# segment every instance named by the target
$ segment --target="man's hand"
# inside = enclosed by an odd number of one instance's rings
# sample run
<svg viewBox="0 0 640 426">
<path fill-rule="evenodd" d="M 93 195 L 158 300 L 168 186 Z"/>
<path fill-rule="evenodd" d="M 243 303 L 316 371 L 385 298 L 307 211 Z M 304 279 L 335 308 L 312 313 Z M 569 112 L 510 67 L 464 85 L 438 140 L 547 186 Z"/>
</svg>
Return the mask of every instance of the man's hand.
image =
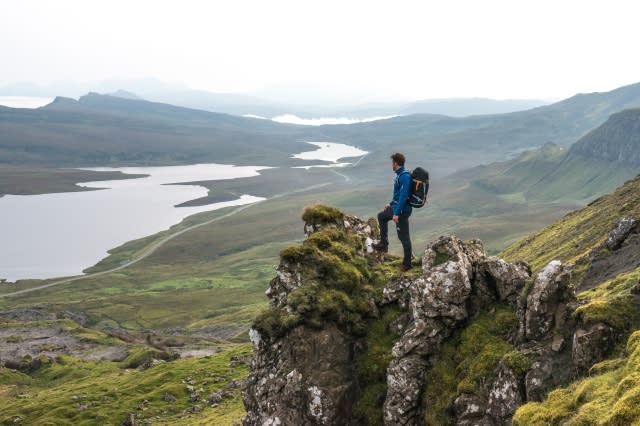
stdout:
<svg viewBox="0 0 640 426">
<path fill-rule="evenodd" d="M 384 208 L 383 206 L 383 211 L 389 208 L 390 206 L 390 204 L 385 204 Z"/>
<path fill-rule="evenodd" d="M 399 216 L 398 215 L 394 215 L 392 219 L 394 222 L 395 223 L 397 224 L 399 219 Z"/>
</svg>

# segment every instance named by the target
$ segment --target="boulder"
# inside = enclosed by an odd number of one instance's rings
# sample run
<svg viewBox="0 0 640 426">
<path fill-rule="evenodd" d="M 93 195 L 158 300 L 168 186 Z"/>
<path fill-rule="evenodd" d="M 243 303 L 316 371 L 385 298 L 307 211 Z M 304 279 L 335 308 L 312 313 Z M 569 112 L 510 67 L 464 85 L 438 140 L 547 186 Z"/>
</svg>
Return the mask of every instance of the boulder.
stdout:
<svg viewBox="0 0 640 426">
<path fill-rule="evenodd" d="M 573 363 L 579 370 L 586 371 L 594 364 L 603 360 L 612 348 L 614 343 L 614 333 L 612 328 L 605 324 L 601 323 L 580 326 L 574 333 L 573 337 L 572 354 Z"/>
<path fill-rule="evenodd" d="M 536 276 L 532 289 L 527 298 L 523 321 L 524 337 L 528 340 L 539 340 L 546 337 L 556 323 L 556 319 L 564 318 L 566 314 L 566 302 L 573 298 L 573 292 L 569 285 L 571 273 L 570 268 L 564 265 L 558 260 L 553 260 Z"/>
<path fill-rule="evenodd" d="M 613 251 L 619 249 L 627 238 L 633 231 L 637 232 L 639 227 L 640 223 L 634 216 L 625 216 L 619 220 L 609 234 L 605 242 L 605 245 L 608 249 Z"/>
</svg>

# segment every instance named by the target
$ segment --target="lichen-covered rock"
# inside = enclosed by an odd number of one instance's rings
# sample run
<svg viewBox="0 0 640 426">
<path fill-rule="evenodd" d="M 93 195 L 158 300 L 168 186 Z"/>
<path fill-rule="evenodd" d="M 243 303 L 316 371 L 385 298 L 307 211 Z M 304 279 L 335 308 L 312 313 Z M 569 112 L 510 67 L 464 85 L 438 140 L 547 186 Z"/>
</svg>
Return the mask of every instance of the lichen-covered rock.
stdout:
<svg viewBox="0 0 640 426">
<path fill-rule="evenodd" d="M 619 249 L 630 234 L 634 231 L 638 230 L 640 223 L 634 216 L 625 216 L 619 220 L 609 234 L 605 242 L 605 246 L 610 250 L 615 250 Z"/>
<path fill-rule="evenodd" d="M 520 381 L 514 372 L 503 363 L 499 364 L 497 376 L 490 390 L 487 405 L 487 414 L 493 418 L 497 424 L 504 424 L 509 422 L 513 414 L 523 401 L 523 391 Z"/>
<path fill-rule="evenodd" d="M 288 333 L 286 337 L 271 343 L 263 340 L 258 345 L 251 367 L 251 373 L 243 393 L 247 415 L 244 421 L 245 425 L 279 424 L 284 425 L 341 425 L 348 424 L 351 417 L 351 409 L 357 398 L 356 376 L 354 369 L 354 358 L 356 339 L 331 324 L 320 330 L 314 330 L 304 326 L 299 326 Z"/>
<path fill-rule="evenodd" d="M 549 358 L 542 358 L 541 360 L 535 361 L 530 369 L 526 374 L 525 378 L 526 400 L 529 401 L 541 401 L 546 395 L 549 389 L 549 384 L 552 373 L 552 367 L 549 361 Z"/>
<path fill-rule="evenodd" d="M 570 268 L 564 265 L 559 260 L 553 260 L 536 276 L 532 289 L 527 298 L 523 321 L 524 337 L 529 340 L 537 340 L 545 338 L 556 322 L 556 318 L 562 318 L 566 311 L 566 306 L 565 302 L 573 299 L 573 292 L 569 285 L 570 276 L 571 272 Z"/>
<path fill-rule="evenodd" d="M 244 425 L 345 425 L 351 423 L 351 412 L 358 395 L 357 375 L 355 371 L 355 356 L 362 343 L 362 333 L 358 330 L 367 315 L 376 315 L 376 307 L 372 300 L 372 290 L 366 284 L 367 275 L 371 274 L 364 257 L 368 241 L 375 237 L 376 229 L 368 223 L 325 206 L 313 206 L 304 212 L 306 240 L 303 244 L 286 249 L 281 254 L 281 262 L 267 292 L 272 307 L 257 319 L 249 334 L 255 348 L 243 394 L 247 415 L 243 421 Z"/>
<path fill-rule="evenodd" d="M 477 269 L 476 286 L 483 287 L 489 292 L 494 293 L 494 298 L 501 302 L 505 302 L 514 308 L 526 283 L 531 276 L 531 270 L 529 266 L 526 262 L 520 261 L 514 263 L 510 263 L 496 257 L 492 256 L 486 258 L 479 262 Z"/>
<path fill-rule="evenodd" d="M 574 333 L 573 337 L 572 354 L 573 364 L 579 369 L 586 370 L 594 364 L 603 360 L 614 344 L 614 336 L 613 329 L 607 325 L 602 323 L 580 326 Z"/>
<path fill-rule="evenodd" d="M 420 404 L 416 404 L 420 397 L 424 384 L 424 375 L 426 367 L 426 359 L 422 356 L 418 354 L 412 354 L 410 355 L 393 359 L 390 364 L 387 373 L 387 396 L 384 407 L 384 420 L 385 424 L 402 425 L 410 425 L 415 424 L 416 420 L 422 417 L 422 408 Z"/>
<path fill-rule="evenodd" d="M 443 341 L 451 335 L 456 328 L 469 317 L 470 296 L 478 289 L 487 296 L 487 303 L 514 302 L 530 274 L 527 264 L 509 264 L 497 258 L 486 258 L 482 244 L 477 240 L 464 242 L 453 236 L 443 236 L 429 245 L 424 252 L 422 276 L 392 280 L 384 289 L 383 298 L 385 303 L 397 301 L 409 311 L 410 321 L 393 347 L 393 359 L 387 371 L 387 395 L 384 405 L 385 425 L 406 425 L 419 424 L 422 417 L 422 407 L 419 393 L 414 389 L 421 389 L 424 384 L 424 372 L 431 356 L 437 353 Z M 485 418 L 484 414 L 476 418 L 474 407 L 467 406 L 465 398 L 458 400 L 457 408 L 469 422 Z M 484 413 L 487 407 L 483 404 L 481 408 Z M 481 422 L 491 422 L 488 418 Z M 428 401 L 425 409 L 429 410 Z"/>
<path fill-rule="evenodd" d="M 486 415 L 486 401 L 484 401 L 477 395 L 473 394 L 463 393 L 454 400 L 453 409 L 457 426 L 475 426 L 479 425 L 486 426 L 493 426 L 494 424 L 492 420 Z"/>
</svg>

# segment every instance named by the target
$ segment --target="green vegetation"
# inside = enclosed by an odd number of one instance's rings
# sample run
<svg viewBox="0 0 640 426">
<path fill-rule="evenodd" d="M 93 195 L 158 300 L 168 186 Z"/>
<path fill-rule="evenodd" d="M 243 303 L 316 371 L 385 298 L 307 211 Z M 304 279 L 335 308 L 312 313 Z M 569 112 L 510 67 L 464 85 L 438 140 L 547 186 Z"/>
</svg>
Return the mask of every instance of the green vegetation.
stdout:
<svg viewBox="0 0 640 426">
<path fill-rule="evenodd" d="M 344 214 L 337 208 L 333 206 L 321 205 L 312 205 L 314 206 L 309 206 L 304 209 L 302 217 L 303 222 L 307 223 L 311 223 L 319 225 L 325 225 L 334 224 L 341 225 L 344 217 Z"/>
<path fill-rule="evenodd" d="M 492 378 L 501 359 L 518 374 L 525 374 L 529 361 L 525 355 L 515 350 L 513 345 L 507 341 L 508 336 L 513 334 L 518 325 L 518 319 L 511 309 L 497 307 L 492 311 L 483 313 L 460 332 L 448 339 L 443 345 L 431 367 L 427 372 L 426 385 L 424 393 L 425 415 L 425 424 L 437 426 L 449 424 L 451 420 L 449 408 L 454 399 L 462 393 L 477 393 L 481 384 Z"/>
<path fill-rule="evenodd" d="M 359 381 L 362 389 L 361 397 L 354 407 L 354 416 L 359 419 L 365 424 L 372 426 L 383 424 L 383 414 L 382 409 L 387 390 L 386 377 L 387 368 L 392 358 L 392 346 L 397 337 L 397 332 L 392 328 L 392 324 L 398 319 L 401 313 L 400 308 L 392 304 L 381 308 L 380 317 L 370 322 L 367 328 L 366 341 L 366 350 L 358 356 L 356 363 Z"/>
<path fill-rule="evenodd" d="M 628 339 L 624 358 L 598 364 L 591 369 L 591 376 L 565 387 L 552 391 L 543 403 L 529 403 L 519 408 L 514 417 L 514 425 L 601 425 L 622 426 L 639 424 L 640 418 L 640 331 L 636 331 Z"/>
<path fill-rule="evenodd" d="M 5 424 L 72 425 L 120 425 L 130 413 L 134 414 L 137 421 L 151 420 L 155 424 L 166 423 L 180 425 L 206 424 L 227 425 L 239 422 L 244 414 L 239 387 L 226 387 L 230 382 L 245 377 L 248 371 L 244 363 L 232 368 L 230 362 L 232 357 L 242 357 L 252 354 L 249 344 L 224 348 L 220 353 L 209 357 L 184 359 L 161 363 L 145 369 L 124 369 L 114 362 L 104 362 L 82 361 L 72 357 L 63 356 L 42 365 L 29 375 L 0 367 L 0 423 Z M 227 388 L 231 396 L 212 408 L 206 401 L 209 393 Z M 198 400 L 190 403 L 187 385 L 192 386 L 198 394 Z"/>
<path fill-rule="evenodd" d="M 578 282 L 584 272 L 587 265 L 589 256 L 593 250 L 598 250 L 617 221 L 622 217 L 628 215 L 634 215 L 640 218 L 640 204 L 637 197 L 640 192 L 640 176 L 628 182 L 611 194 L 601 197 L 582 209 L 569 214 L 557 222 L 538 232 L 525 238 L 506 249 L 501 255 L 506 259 L 512 261 L 523 259 L 530 263 L 534 271 L 538 271 L 554 258 L 567 263 L 573 263 L 577 265 L 574 282 Z"/>
<path fill-rule="evenodd" d="M 579 317 L 586 323 L 594 323 L 603 322 L 620 331 L 627 331 L 631 329 L 640 327 L 640 301 L 637 295 L 640 291 L 640 268 L 628 273 L 624 273 L 611 280 L 605 282 L 592 289 L 583 292 L 578 295 L 578 299 L 584 303 L 575 310 L 575 315 Z"/>
<path fill-rule="evenodd" d="M 257 318 L 253 326 L 265 336 L 278 337 L 294 326 L 302 323 L 314 327 L 320 327 L 327 319 L 356 333 L 364 333 L 367 319 L 371 312 L 371 302 L 375 296 L 374 288 L 379 287 L 385 283 L 383 271 L 362 255 L 365 249 L 363 238 L 352 233 L 335 227 L 328 227 L 313 234 L 301 244 L 288 247 L 281 252 L 281 266 L 289 268 L 299 274 L 305 285 L 292 291 L 288 296 L 287 303 L 291 308 L 291 312 L 283 312 L 278 308 L 270 307 Z M 303 219 L 308 223 L 341 224 L 342 213 L 335 208 L 324 206 L 314 206 L 304 210 Z"/>
</svg>

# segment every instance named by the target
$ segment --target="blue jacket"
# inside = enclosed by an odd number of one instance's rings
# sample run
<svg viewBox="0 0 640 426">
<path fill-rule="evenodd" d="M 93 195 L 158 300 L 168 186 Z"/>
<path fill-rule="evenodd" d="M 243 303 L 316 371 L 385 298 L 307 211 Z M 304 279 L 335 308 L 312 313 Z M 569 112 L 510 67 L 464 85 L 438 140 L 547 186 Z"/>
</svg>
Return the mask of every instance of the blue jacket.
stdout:
<svg viewBox="0 0 640 426">
<path fill-rule="evenodd" d="M 390 204 L 393 210 L 393 214 L 398 216 L 402 213 L 410 214 L 412 212 L 412 208 L 408 203 L 409 192 L 413 180 L 410 173 L 404 167 L 400 167 L 395 171 L 396 175 L 394 182 L 393 193 L 393 197 Z"/>
</svg>

